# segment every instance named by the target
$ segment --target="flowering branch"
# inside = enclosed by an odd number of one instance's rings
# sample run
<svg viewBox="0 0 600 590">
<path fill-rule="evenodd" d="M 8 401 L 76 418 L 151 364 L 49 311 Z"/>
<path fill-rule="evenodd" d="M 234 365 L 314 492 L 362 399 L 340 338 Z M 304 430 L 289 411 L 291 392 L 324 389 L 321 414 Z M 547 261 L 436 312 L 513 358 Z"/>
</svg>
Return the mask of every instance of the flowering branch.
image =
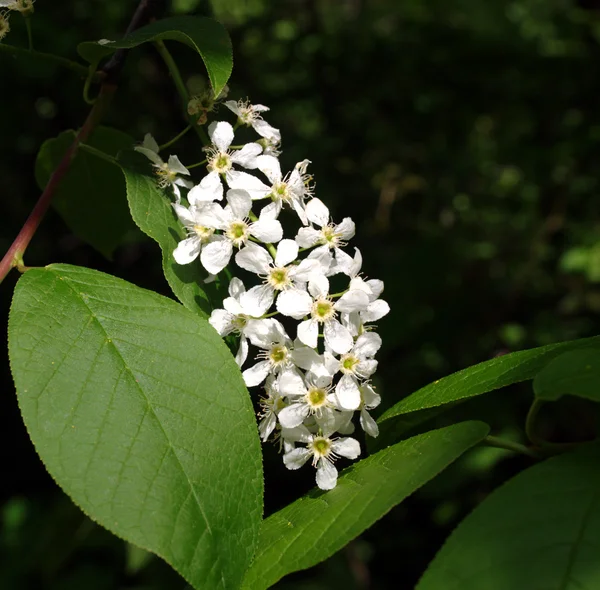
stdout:
<svg viewBox="0 0 600 590">
<path fill-rule="evenodd" d="M 0 281 L 1 283 L 13 266 L 23 270 L 23 256 L 25 251 L 48 209 L 59 185 L 68 171 L 81 143 L 85 142 L 102 118 L 107 109 L 113 95 L 116 90 L 116 80 L 124 64 L 125 50 L 118 50 L 100 72 L 103 78 L 98 97 L 88 115 L 83 125 L 50 178 L 45 188 L 18 235 L 0 262 Z M 160 0 L 141 0 L 127 28 L 127 35 L 147 22 L 150 17 L 150 10 L 160 3 Z M 52 55 L 53 60 L 61 63 L 79 71 L 79 65 Z M 24 51 L 24 53 L 34 55 L 38 52 Z M 88 69 L 82 66 L 87 76 Z M 49 54 L 42 54 L 48 59 Z"/>
</svg>

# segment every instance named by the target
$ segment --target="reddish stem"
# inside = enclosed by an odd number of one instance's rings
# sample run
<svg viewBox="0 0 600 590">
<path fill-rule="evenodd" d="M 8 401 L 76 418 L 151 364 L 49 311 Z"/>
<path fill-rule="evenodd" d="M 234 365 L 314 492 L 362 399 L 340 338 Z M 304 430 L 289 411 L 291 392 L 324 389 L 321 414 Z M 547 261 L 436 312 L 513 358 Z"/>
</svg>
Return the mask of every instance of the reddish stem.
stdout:
<svg viewBox="0 0 600 590">
<path fill-rule="evenodd" d="M 0 262 L 0 283 L 12 268 L 21 266 L 23 254 L 41 222 L 50 205 L 56 191 L 63 178 L 67 173 L 81 143 L 86 141 L 100 120 L 110 101 L 116 89 L 116 85 L 103 84 L 99 94 L 83 125 L 50 178 L 45 188 L 18 235 Z"/>
</svg>

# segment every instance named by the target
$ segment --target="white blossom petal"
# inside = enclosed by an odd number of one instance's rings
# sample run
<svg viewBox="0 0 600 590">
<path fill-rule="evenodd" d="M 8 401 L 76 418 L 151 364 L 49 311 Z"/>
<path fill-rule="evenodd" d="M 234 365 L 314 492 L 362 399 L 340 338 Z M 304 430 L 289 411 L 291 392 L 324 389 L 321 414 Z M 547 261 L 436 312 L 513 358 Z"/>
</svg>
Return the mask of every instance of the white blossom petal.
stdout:
<svg viewBox="0 0 600 590">
<path fill-rule="evenodd" d="M 264 275 L 268 273 L 273 259 L 266 249 L 258 245 L 248 241 L 247 245 L 236 254 L 235 259 L 237 265 L 244 269 L 259 275 Z"/>
<path fill-rule="evenodd" d="M 232 126 L 227 122 L 220 121 L 222 122 L 214 122 L 209 125 L 208 132 L 212 143 L 217 147 L 219 151 L 223 152 L 227 151 L 233 140 L 234 136 L 234 131 Z"/>
<path fill-rule="evenodd" d="M 242 281 L 238 277 L 233 277 L 230 282 L 228 290 L 230 296 L 234 298 L 238 299 L 241 294 L 245 291 L 245 287 Z"/>
<path fill-rule="evenodd" d="M 348 329 L 343 326 L 339 321 L 333 319 L 325 323 L 324 328 L 324 336 L 326 345 L 337 354 L 344 354 L 352 348 L 353 344 L 353 338 Z"/>
<path fill-rule="evenodd" d="M 323 490 L 330 490 L 336 487 L 338 474 L 337 470 L 333 464 L 329 461 L 324 459 L 320 459 L 317 469 L 316 476 L 316 482 L 318 487 Z"/>
<path fill-rule="evenodd" d="M 255 365 L 245 370 L 242 374 L 245 382 L 246 386 L 250 387 L 260 385 L 266 378 L 268 374 L 270 369 L 270 365 L 269 361 L 261 361 Z"/>
<path fill-rule="evenodd" d="M 287 370 L 282 372 L 278 380 L 278 384 L 281 395 L 304 395 L 307 391 L 304 381 L 302 377 L 297 370 Z"/>
<path fill-rule="evenodd" d="M 231 156 L 231 161 L 244 167 L 251 169 L 256 168 L 256 158 L 262 151 L 262 146 L 257 143 L 250 143 L 245 145 L 242 149 L 235 151 Z"/>
<path fill-rule="evenodd" d="M 307 461 L 310 458 L 311 454 L 309 450 L 305 448 L 296 448 L 287 453 L 283 456 L 283 460 L 286 467 L 290 470 L 296 470 L 303 466 Z"/>
<path fill-rule="evenodd" d="M 191 188 L 187 196 L 190 205 L 199 206 L 207 202 L 211 202 L 217 200 L 222 200 L 224 191 L 220 178 L 217 172 L 211 172 L 201 180 L 199 184 Z"/>
<path fill-rule="evenodd" d="M 336 386 L 335 393 L 337 397 L 339 406 L 343 409 L 348 410 L 355 410 L 359 408 L 361 403 L 361 397 L 359 389 L 354 378 L 350 375 L 344 374 Z"/>
<path fill-rule="evenodd" d="M 384 282 L 380 280 L 376 279 L 372 279 L 365 282 L 371 290 L 373 296 L 373 300 L 378 299 L 384 289 Z"/>
<path fill-rule="evenodd" d="M 370 331 L 372 332 L 365 332 L 358 337 L 354 346 L 354 354 L 360 358 L 373 357 L 381 347 L 382 343 L 381 337 L 377 333 Z"/>
<path fill-rule="evenodd" d="M 285 266 L 289 264 L 295 260 L 298 255 L 298 247 L 297 243 L 293 240 L 289 239 L 284 239 L 279 242 L 277 248 L 275 261 L 275 265 L 279 267 Z"/>
<path fill-rule="evenodd" d="M 339 311 L 347 313 L 366 310 L 369 304 L 369 299 L 367 294 L 359 290 L 351 290 L 346 293 L 335 303 L 334 308 Z"/>
<path fill-rule="evenodd" d="M 346 241 L 354 237 L 355 233 L 355 225 L 351 218 L 348 217 L 343 219 L 341 223 L 337 225 L 335 229 L 335 233 L 340 235 L 341 238 Z"/>
<path fill-rule="evenodd" d="M 300 425 L 309 414 L 309 408 L 307 404 L 298 403 L 294 403 L 289 406 L 281 410 L 278 416 L 279 421 L 282 426 L 286 428 L 294 428 Z"/>
<path fill-rule="evenodd" d="M 273 156 L 267 155 L 261 155 L 256 158 L 256 164 L 258 169 L 265 174 L 271 183 L 274 184 L 281 181 L 282 175 L 279 160 Z"/>
<path fill-rule="evenodd" d="M 238 219 L 243 219 L 247 217 L 252 207 L 252 201 L 248 192 L 241 189 L 230 189 L 227 193 L 227 201 L 235 218 Z"/>
<path fill-rule="evenodd" d="M 309 221 L 316 224 L 321 227 L 323 227 L 327 225 L 329 221 L 329 210 L 321 200 L 317 198 L 312 198 L 306 205 L 305 209 L 306 215 Z"/>
<path fill-rule="evenodd" d="M 155 153 L 159 153 L 159 148 L 158 144 L 154 138 L 150 133 L 146 133 L 142 144 L 143 148 L 150 150 Z M 15 0 L 8 0 L 8 3 L 14 3 Z M 5 2 L 4 6 L 8 5 Z"/>
<path fill-rule="evenodd" d="M 202 264 L 207 271 L 212 274 L 217 274 L 227 265 L 231 257 L 233 247 L 231 242 L 227 240 L 218 240 L 205 245 L 201 252 L 200 258 Z"/>
<path fill-rule="evenodd" d="M 308 284 L 308 290 L 312 297 L 316 299 L 322 297 L 327 297 L 329 290 L 329 281 L 324 275 L 320 274 L 315 274 L 310 280 Z"/>
<path fill-rule="evenodd" d="M 176 174 L 190 175 L 190 173 L 186 167 L 180 162 L 179 158 L 175 155 L 170 155 L 168 161 L 168 168 L 173 172 L 178 173 Z"/>
<path fill-rule="evenodd" d="M 352 438 L 340 438 L 332 442 L 332 450 L 338 455 L 345 457 L 349 459 L 355 459 L 359 456 L 361 451 L 359 442 Z"/>
<path fill-rule="evenodd" d="M 250 290 L 240 296 L 240 301 L 242 306 L 247 314 L 252 316 L 259 317 L 265 314 L 269 309 L 273 303 L 274 297 L 274 290 L 269 284 L 262 284 L 251 288 Z"/>
<path fill-rule="evenodd" d="M 297 328 L 297 336 L 300 341 L 307 346 L 311 348 L 316 348 L 318 343 L 318 323 L 315 319 L 311 318 L 300 323 Z"/>
<path fill-rule="evenodd" d="M 230 313 L 222 308 L 213 310 L 209 319 L 209 323 L 214 327 L 221 336 L 224 336 L 228 334 L 233 330 L 232 321 L 235 317 Z"/>
<path fill-rule="evenodd" d="M 250 233 L 259 240 L 265 243 L 277 243 L 283 238 L 283 230 L 280 222 L 276 219 L 262 219 L 262 218 L 250 225 Z"/>
<path fill-rule="evenodd" d="M 252 200 L 262 199 L 270 193 L 272 189 L 257 178 L 257 177 L 242 171 L 231 170 L 226 173 L 226 179 L 228 184 L 231 189 L 241 189 L 247 191 L 250 195 Z"/>
<path fill-rule="evenodd" d="M 248 342 L 245 337 L 241 337 L 240 341 L 240 345 L 237 353 L 235 357 L 236 362 L 240 368 L 242 367 L 247 358 L 248 352 Z"/>
<path fill-rule="evenodd" d="M 281 292 L 277 299 L 276 304 L 277 310 L 284 315 L 298 320 L 309 314 L 311 310 L 313 301 L 309 294 L 305 290 L 291 288 L 285 291 Z"/>
<path fill-rule="evenodd" d="M 299 229 L 295 239 L 299 246 L 303 248 L 309 248 L 315 245 L 319 240 L 322 234 L 317 230 L 311 227 L 304 227 Z"/>
<path fill-rule="evenodd" d="M 268 139 L 274 143 L 279 143 L 281 140 L 281 134 L 279 130 L 273 127 L 265 121 L 261 119 L 256 119 L 252 124 L 252 126 L 257 133 L 263 137 Z"/>
<path fill-rule="evenodd" d="M 234 315 L 240 315 L 244 313 L 244 310 L 238 299 L 232 297 L 228 297 L 223 300 L 223 306 L 230 314 Z"/>
<path fill-rule="evenodd" d="M 370 303 L 365 311 L 361 312 L 361 318 L 363 322 L 371 322 L 376 321 L 380 319 L 389 313 L 390 309 L 388 303 L 383 300 L 379 299 Z"/>
<path fill-rule="evenodd" d="M 179 242 L 179 243 L 173 252 L 173 257 L 178 264 L 184 265 L 190 263 L 197 258 L 201 250 L 201 244 L 199 238 L 196 236 L 191 236 Z"/>
<path fill-rule="evenodd" d="M 363 408 L 360 413 L 360 424 L 364 432 L 372 437 L 376 438 L 379 434 L 379 430 L 378 426 L 376 422 L 370 415 L 367 410 Z"/>
</svg>

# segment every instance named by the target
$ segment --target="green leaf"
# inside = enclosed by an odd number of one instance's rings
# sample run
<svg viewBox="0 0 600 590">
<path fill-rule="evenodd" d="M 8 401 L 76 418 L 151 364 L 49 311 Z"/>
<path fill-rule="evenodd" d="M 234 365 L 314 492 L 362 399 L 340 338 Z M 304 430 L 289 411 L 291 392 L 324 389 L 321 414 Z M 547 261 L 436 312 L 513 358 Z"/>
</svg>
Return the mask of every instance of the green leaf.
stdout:
<svg viewBox="0 0 600 590">
<path fill-rule="evenodd" d="M 546 400 L 553 401 L 564 395 L 573 395 L 600 402 L 600 349 L 596 348 L 567 352 L 557 357 L 539 372 L 532 383 L 536 397 Z"/>
<path fill-rule="evenodd" d="M 465 400 L 515 383 L 531 379 L 549 362 L 561 353 L 571 350 L 588 348 L 600 345 L 600 336 L 560 343 L 504 355 L 467 368 L 432 383 L 408 396 L 389 409 L 379 418 L 379 422 L 404 414 L 438 406 L 461 400 Z"/>
<path fill-rule="evenodd" d="M 600 568 L 597 563 L 600 552 L 600 448 L 596 445 L 589 445 L 576 452 L 549 459 L 524 471 L 496 490 L 459 525 L 436 556 L 417 586 L 417 590 L 579 590 L 600 588 Z"/>
<path fill-rule="evenodd" d="M 103 40 L 99 42 L 83 42 L 78 45 L 78 52 L 85 60 L 92 64 L 97 64 L 99 60 L 119 49 L 130 49 L 145 43 L 160 40 L 172 40 L 180 42 L 195 50 L 201 57 L 206 67 L 215 96 L 219 95 L 231 75 L 233 64 L 231 41 L 225 28 L 218 22 L 208 18 L 191 16 L 179 16 L 156 21 L 140 28 L 118 41 L 110 40 Z"/>
<path fill-rule="evenodd" d="M 53 205 L 72 231 L 79 237 L 110 259 L 116 247 L 122 244 L 128 233 L 137 231 L 128 210 L 123 179 L 118 167 L 85 151 L 79 150 L 55 194 Z M 35 167 L 35 174 L 38 185 L 43 189 L 75 137 L 75 132 L 69 129 L 56 137 L 45 141 L 38 154 Z M 123 149 L 130 148 L 135 142 L 130 136 L 120 131 L 105 127 L 97 127 L 88 140 L 88 144 L 114 157 Z"/>
<path fill-rule="evenodd" d="M 199 286 L 208 275 L 198 261 L 185 265 L 177 264 L 173 257 L 173 251 L 180 240 L 186 237 L 184 229 L 175 214 L 169 198 L 157 185 L 155 178 L 139 172 L 148 167 L 147 160 L 136 152 L 125 152 L 119 160 L 126 180 L 126 190 L 131 216 L 139 228 L 158 243 L 162 252 L 162 264 L 165 277 L 174 294 L 187 308 L 204 317 L 209 317 L 212 308 L 207 293 Z"/>
<path fill-rule="evenodd" d="M 466 451 L 485 437 L 490 429 L 482 422 L 465 422 L 417 436 L 390 447 L 351 466 L 342 473 L 334 490 L 327 492 L 315 490 L 266 519 L 261 529 L 257 554 L 244 580 L 243 588 L 250 590 L 261 590 L 270 586 L 287 574 L 310 567 L 328 558 L 380 518 L 396 505 L 444 469 Z"/>
<path fill-rule="evenodd" d="M 33 444 L 53 478 L 91 518 L 119 536 L 164 558 L 197 589 L 237 589 L 254 551 L 262 514 L 261 450 L 252 405 L 235 361 L 217 333 L 206 321 L 171 300 L 100 272 L 66 265 L 55 265 L 27 271 L 17 284 L 9 320 L 9 354 L 21 412 Z"/>
</svg>

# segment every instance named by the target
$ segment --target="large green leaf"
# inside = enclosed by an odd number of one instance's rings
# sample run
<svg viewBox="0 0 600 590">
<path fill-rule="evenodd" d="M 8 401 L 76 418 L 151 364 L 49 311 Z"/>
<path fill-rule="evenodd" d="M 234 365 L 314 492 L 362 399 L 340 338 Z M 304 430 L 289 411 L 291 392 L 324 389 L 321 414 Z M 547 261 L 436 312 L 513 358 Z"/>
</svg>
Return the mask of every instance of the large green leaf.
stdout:
<svg viewBox="0 0 600 590">
<path fill-rule="evenodd" d="M 206 67 L 215 96 L 219 95 L 231 75 L 233 64 L 231 42 L 227 32 L 221 24 L 209 18 L 190 16 L 179 16 L 156 21 L 138 29 L 129 35 L 118 41 L 110 40 L 102 40 L 98 42 L 85 42 L 78 45 L 78 53 L 91 64 L 97 64 L 99 60 L 120 48 L 129 49 L 144 43 L 160 40 L 173 40 L 183 43 L 199 53 Z"/>
<path fill-rule="evenodd" d="M 254 551 L 262 513 L 261 453 L 253 408 L 236 363 L 216 331 L 206 321 L 171 300 L 97 271 L 62 264 L 27 271 L 16 286 L 9 322 L 9 354 L 21 412 L 36 449 L 53 478 L 90 517 L 124 539 L 163 557 L 197 589 L 238 588 Z"/>
<path fill-rule="evenodd" d="M 506 386 L 533 378 L 544 366 L 561 353 L 571 350 L 598 347 L 600 343 L 600 336 L 560 343 L 504 355 L 470 367 L 434 382 L 408 396 L 386 411 L 378 420 L 383 421 L 399 415 L 434 407 L 469 398 Z"/>
<path fill-rule="evenodd" d="M 567 352 L 557 357 L 539 372 L 534 380 L 533 385 L 536 397 L 546 400 L 553 401 L 567 394 L 578 396 L 600 402 L 600 348 L 595 348 Z"/>
<path fill-rule="evenodd" d="M 121 244 L 128 233 L 136 231 L 127 207 L 124 182 L 118 167 L 85 151 L 79 150 L 66 175 L 60 183 L 53 199 L 53 204 L 72 231 L 79 237 L 109 258 L 117 246 Z M 69 130 L 45 142 L 38 153 L 35 169 L 36 180 L 41 188 L 45 187 L 52 173 L 56 168 L 75 137 L 75 131 Z M 97 127 L 88 140 L 88 144 L 114 157 L 122 150 L 133 146 L 134 140 L 128 135 L 120 131 L 105 127 Z"/>
<path fill-rule="evenodd" d="M 593 590 L 600 589 L 600 449 L 596 444 L 579 451 L 550 459 L 521 473 L 495 491 L 460 524 L 434 559 L 418 585 L 417 590 Z"/>
<path fill-rule="evenodd" d="M 126 190 L 131 216 L 139 228 L 158 243 L 162 252 L 162 264 L 165 277 L 174 294 L 187 308 L 204 317 L 209 317 L 212 308 L 208 296 L 201 286 L 203 279 L 208 276 L 198 260 L 188 265 L 177 264 L 173 257 L 173 252 L 179 241 L 185 237 L 185 231 L 175 214 L 168 196 L 158 186 L 155 177 L 145 175 L 142 171 L 149 167 L 146 159 L 138 153 L 128 152 L 123 154 L 119 161 L 126 179 Z"/>
<path fill-rule="evenodd" d="M 483 439 L 488 433 L 488 426 L 480 422 L 466 422 L 420 435 L 397 444 L 363 460 L 344 470 L 334 490 L 327 492 L 315 490 L 266 519 L 261 529 L 257 554 L 244 582 L 244 589 L 261 590 L 270 586 L 286 574 L 313 566 L 330 556 L 366 529 L 396 505 L 444 469 L 468 449 Z"/>
</svg>

